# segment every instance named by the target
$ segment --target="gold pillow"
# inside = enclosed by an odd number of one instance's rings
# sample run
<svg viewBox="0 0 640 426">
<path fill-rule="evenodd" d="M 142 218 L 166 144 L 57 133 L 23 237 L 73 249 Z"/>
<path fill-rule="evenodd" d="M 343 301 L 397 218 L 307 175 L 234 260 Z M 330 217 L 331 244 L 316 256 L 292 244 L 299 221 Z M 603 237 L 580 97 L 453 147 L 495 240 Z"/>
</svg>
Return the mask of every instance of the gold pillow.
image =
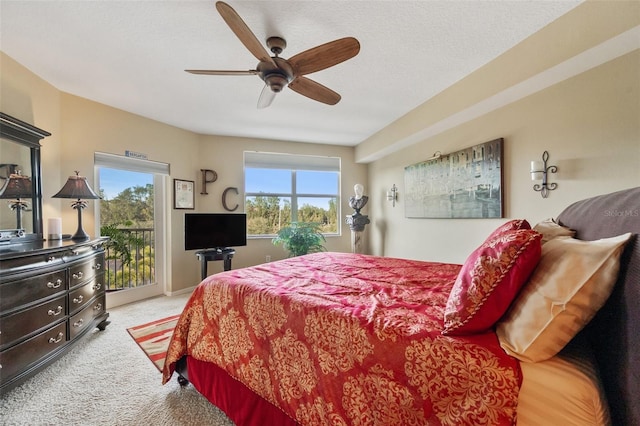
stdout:
<svg viewBox="0 0 640 426">
<path fill-rule="evenodd" d="M 541 259 L 528 282 L 524 286 L 503 318 L 498 322 L 496 331 L 502 347 L 509 354 L 523 361 L 537 362 L 550 358 L 562 349 L 593 317 L 604 304 L 611 293 L 618 276 L 620 255 L 631 234 L 627 233 L 620 236 L 593 241 L 584 241 L 566 237 L 554 238 L 543 245 Z"/>
<path fill-rule="evenodd" d="M 559 237 L 563 236 L 574 237 L 576 232 L 570 228 L 559 225 L 553 218 L 549 218 L 535 225 L 534 230 L 542 234 L 542 244 L 544 244 L 550 240 Z"/>
</svg>

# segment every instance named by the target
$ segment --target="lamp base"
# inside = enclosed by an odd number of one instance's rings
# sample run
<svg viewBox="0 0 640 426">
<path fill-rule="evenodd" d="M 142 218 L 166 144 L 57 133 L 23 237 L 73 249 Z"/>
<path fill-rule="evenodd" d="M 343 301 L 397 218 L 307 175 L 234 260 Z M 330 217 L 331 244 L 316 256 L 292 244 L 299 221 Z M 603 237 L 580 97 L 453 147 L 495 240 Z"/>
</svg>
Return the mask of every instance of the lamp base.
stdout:
<svg viewBox="0 0 640 426">
<path fill-rule="evenodd" d="M 82 224 L 82 212 L 83 206 L 80 204 L 73 208 L 76 208 L 78 212 L 78 226 L 76 232 L 71 238 L 73 240 L 86 240 L 90 238 L 90 237 L 84 230 Z"/>
<path fill-rule="evenodd" d="M 82 229 L 78 229 L 74 235 L 72 236 L 71 237 L 72 240 L 86 240 L 90 238 L 90 236 Z"/>
</svg>

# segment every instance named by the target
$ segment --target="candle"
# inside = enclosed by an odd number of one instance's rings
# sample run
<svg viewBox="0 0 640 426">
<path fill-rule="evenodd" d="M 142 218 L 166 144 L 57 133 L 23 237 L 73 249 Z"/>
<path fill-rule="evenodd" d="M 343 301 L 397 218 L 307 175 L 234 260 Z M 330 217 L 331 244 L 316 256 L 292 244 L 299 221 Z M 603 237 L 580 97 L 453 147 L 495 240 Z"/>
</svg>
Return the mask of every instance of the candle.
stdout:
<svg viewBox="0 0 640 426">
<path fill-rule="evenodd" d="M 531 161 L 531 179 L 535 181 L 536 180 L 541 180 L 542 178 L 542 174 L 544 166 L 542 161 Z"/>
<path fill-rule="evenodd" d="M 62 238 L 62 229 L 61 218 L 48 218 L 48 240 L 58 240 Z"/>
</svg>

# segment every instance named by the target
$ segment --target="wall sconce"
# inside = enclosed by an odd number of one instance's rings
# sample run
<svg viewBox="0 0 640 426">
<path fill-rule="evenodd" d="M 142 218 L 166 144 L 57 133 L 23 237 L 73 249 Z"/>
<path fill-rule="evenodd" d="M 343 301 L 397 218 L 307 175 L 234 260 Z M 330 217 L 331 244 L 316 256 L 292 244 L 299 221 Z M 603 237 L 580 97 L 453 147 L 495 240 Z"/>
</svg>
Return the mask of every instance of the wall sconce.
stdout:
<svg viewBox="0 0 640 426">
<path fill-rule="evenodd" d="M 72 208 L 77 209 L 78 213 L 78 227 L 76 232 L 72 237 L 73 240 L 84 240 L 89 238 L 89 235 L 83 230 L 82 223 L 82 210 L 87 206 L 87 202 L 82 200 L 89 199 L 100 199 L 100 198 L 87 183 L 86 177 L 79 176 L 79 172 L 75 170 L 76 176 L 70 176 L 61 190 L 52 197 L 55 198 L 61 198 L 78 199 L 71 204 Z"/>
<path fill-rule="evenodd" d="M 22 199 L 31 199 L 33 193 L 32 188 L 32 182 L 29 177 L 21 175 L 18 170 L 18 173 L 10 174 L 4 187 L 0 191 L 0 199 L 10 199 L 9 204 L 10 208 L 16 211 L 16 229 L 22 229 L 22 210 L 26 210 L 28 206 L 27 202 Z"/>
<path fill-rule="evenodd" d="M 389 191 L 387 191 L 386 198 L 387 196 L 387 200 L 392 202 L 392 206 L 395 207 L 395 204 L 398 198 L 398 189 L 394 183 L 393 185 Z"/>
<path fill-rule="evenodd" d="M 542 180 L 541 184 L 534 184 L 533 189 L 540 192 L 543 198 L 547 198 L 548 194 L 548 191 L 557 189 L 557 183 L 548 183 L 547 178 L 549 172 L 553 173 L 557 173 L 557 167 L 553 165 L 548 167 L 547 164 L 549 157 L 549 153 L 545 150 L 542 156 L 542 161 L 531 161 L 531 180 Z"/>
</svg>

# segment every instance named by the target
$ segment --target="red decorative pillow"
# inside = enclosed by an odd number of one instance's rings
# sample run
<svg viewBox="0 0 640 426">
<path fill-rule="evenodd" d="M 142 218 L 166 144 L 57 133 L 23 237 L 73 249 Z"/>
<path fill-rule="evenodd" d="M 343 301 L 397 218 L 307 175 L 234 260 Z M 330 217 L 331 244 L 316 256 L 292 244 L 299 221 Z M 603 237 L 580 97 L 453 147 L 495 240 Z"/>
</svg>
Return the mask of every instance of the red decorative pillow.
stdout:
<svg viewBox="0 0 640 426">
<path fill-rule="evenodd" d="M 443 334 L 456 335 L 479 333 L 489 330 L 504 314 L 522 286 L 528 279 L 541 257 L 541 233 L 528 229 L 502 232 L 489 238 L 468 257 L 461 269 L 449 296 L 445 310 Z"/>
<path fill-rule="evenodd" d="M 506 232 L 523 229 L 532 229 L 528 221 L 524 219 L 513 219 L 503 224 L 496 229 L 487 237 L 486 241 Z"/>
</svg>

